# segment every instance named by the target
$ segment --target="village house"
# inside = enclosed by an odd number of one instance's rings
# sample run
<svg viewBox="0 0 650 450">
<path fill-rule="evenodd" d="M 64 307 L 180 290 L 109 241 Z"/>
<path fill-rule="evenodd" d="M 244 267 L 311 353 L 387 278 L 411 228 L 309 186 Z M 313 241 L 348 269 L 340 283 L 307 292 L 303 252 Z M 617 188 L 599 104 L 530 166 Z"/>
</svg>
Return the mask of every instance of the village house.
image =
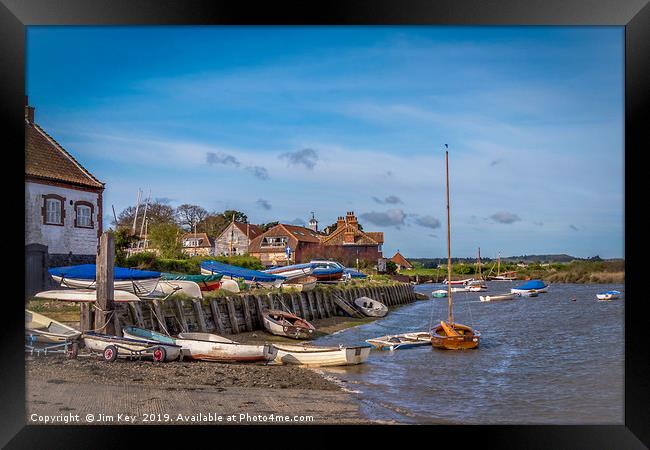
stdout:
<svg viewBox="0 0 650 450">
<path fill-rule="evenodd" d="M 214 255 L 224 256 L 243 255 L 249 252 L 249 246 L 251 241 L 263 233 L 263 231 L 259 226 L 246 223 L 234 222 L 233 220 L 215 240 L 214 247 Z"/>
<path fill-rule="evenodd" d="M 189 256 L 195 256 L 199 255 L 204 256 L 210 256 L 214 255 L 214 241 L 205 233 L 186 233 L 181 238 L 182 249 L 183 253 Z"/>
<path fill-rule="evenodd" d="M 306 250 L 319 247 L 322 236 L 316 231 L 309 228 L 294 225 L 284 224 L 278 224 L 252 240 L 249 247 L 249 254 L 261 260 L 262 264 L 266 266 L 286 265 L 303 262 L 302 258 L 303 254 Z"/>
<path fill-rule="evenodd" d="M 48 285 L 47 267 L 52 267 L 95 262 L 99 236 L 103 230 L 103 197 L 104 185 L 35 122 L 35 108 L 28 105 L 26 100 L 25 111 L 25 234 L 26 256 L 26 288 L 29 294 Z"/>
<path fill-rule="evenodd" d="M 322 239 L 321 244 L 325 247 L 338 247 L 343 258 L 376 261 L 383 257 L 382 252 L 382 246 L 384 242 L 384 237 L 383 232 L 366 232 L 361 230 L 359 226 L 358 220 L 353 211 L 346 213 L 345 217 L 339 216 L 337 220 L 336 229 Z"/>
<path fill-rule="evenodd" d="M 411 269 L 413 268 L 412 264 L 398 251 L 396 253 L 390 260 L 396 264 L 398 273 L 400 270 L 404 269 Z"/>
</svg>

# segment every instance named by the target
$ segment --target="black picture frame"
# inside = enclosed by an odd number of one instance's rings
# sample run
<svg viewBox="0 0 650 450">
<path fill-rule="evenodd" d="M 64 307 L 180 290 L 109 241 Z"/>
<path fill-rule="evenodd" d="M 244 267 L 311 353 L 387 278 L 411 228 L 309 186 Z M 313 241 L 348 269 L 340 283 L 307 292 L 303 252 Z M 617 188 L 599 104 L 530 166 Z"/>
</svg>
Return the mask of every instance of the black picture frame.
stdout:
<svg viewBox="0 0 650 450">
<path fill-rule="evenodd" d="M 625 426 L 491 426 L 365 427 L 361 429 L 346 427 L 292 427 L 290 433 L 302 433 L 308 442 L 340 444 L 339 433 L 363 437 L 388 433 L 399 442 L 415 445 L 438 445 L 448 439 L 461 446 L 476 445 L 503 448 L 645 448 L 650 445 L 650 376 L 645 332 L 647 301 L 641 296 L 643 221 L 633 217 L 646 205 L 642 153 L 647 150 L 648 87 L 650 56 L 650 7 L 647 0 L 618 1 L 614 0 L 503 0 L 498 2 L 482 0 L 413 0 L 333 1 L 314 3 L 293 1 L 256 3 L 244 2 L 135 0 L 0 0 L 0 110 L 2 114 L 4 158 L 12 160 L 2 173 L 16 188 L 5 190 L 5 220 L 12 228 L 5 235 L 5 252 L 8 275 L 13 281 L 23 274 L 20 255 L 25 255 L 19 237 L 25 234 L 22 220 L 10 220 L 25 204 L 16 192 L 21 192 L 24 141 L 23 116 L 25 85 L 25 27 L 32 25 L 57 25 L 292 24 L 315 25 L 343 24 L 500 25 L 625 25 L 625 218 L 626 297 L 625 312 Z M 105 448 L 128 445 L 139 434 L 146 433 L 152 445 L 176 436 L 190 445 L 225 445 L 224 435 L 248 440 L 255 445 L 263 445 L 269 432 L 276 436 L 286 431 L 264 427 L 243 427 L 239 428 L 184 426 L 162 427 L 26 426 L 25 420 L 24 354 L 22 350 L 23 326 L 20 284 L 15 283 L 2 298 L 5 323 L 2 333 L 2 381 L 0 443 L 8 448 L 33 448 L 37 446 L 76 448 Z M 298 445 L 298 438 L 292 436 L 278 441 L 274 445 L 290 442 Z M 196 434 L 209 433 L 211 441 L 198 442 Z M 406 441 L 402 433 L 420 434 L 419 439 Z"/>
</svg>

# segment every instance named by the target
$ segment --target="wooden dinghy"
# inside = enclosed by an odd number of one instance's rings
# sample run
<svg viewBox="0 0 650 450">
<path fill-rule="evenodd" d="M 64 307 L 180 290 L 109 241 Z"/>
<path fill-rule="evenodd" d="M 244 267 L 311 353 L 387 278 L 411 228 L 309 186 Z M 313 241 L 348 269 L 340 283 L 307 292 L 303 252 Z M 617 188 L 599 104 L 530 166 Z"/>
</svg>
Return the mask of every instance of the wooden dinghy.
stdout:
<svg viewBox="0 0 650 450">
<path fill-rule="evenodd" d="M 355 306 L 365 315 L 371 317 L 384 317 L 388 312 L 388 307 L 382 303 L 372 299 L 368 297 L 363 296 L 356 299 L 354 301 Z"/>
<path fill-rule="evenodd" d="M 439 322 L 441 323 L 432 329 L 430 341 L 432 346 L 437 348 L 455 350 L 472 349 L 478 347 L 480 340 L 480 333 L 468 326 L 456 323 L 450 325 L 443 321 Z"/>
<path fill-rule="evenodd" d="M 256 345 L 239 343 L 211 333 L 191 332 L 186 333 L 180 333 L 174 341 L 183 348 L 183 355 L 193 359 L 220 362 L 245 362 L 270 361 L 275 358 L 277 351 L 272 345 L 268 344 Z"/>
<path fill-rule="evenodd" d="M 316 287 L 317 282 L 317 278 L 313 276 L 304 276 L 296 278 L 290 280 L 290 282 L 284 282 L 281 286 L 282 289 L 288 290 L 292 289 L 301 292 L 306 292 L 312 290 Z"/>
<path fill-rule="evenodd" d="M 82 335 L 83 342 L 86 348 L 92 351 L 101 353 L 105 361 L 111 362 L 120 357 L 134 358 L 151 357 L 155 362 L 170 361 L 180 358 L 181 353 L 181 347 L 175 344 L 172 339 L 161 334 L 160 336 L 168 338 L 169 342 L 164 343 L 158 341 L 115 336 L 93 332 L 87 332 Z"/>
<path fill-rule="evenodd" d="M 274 362 L 285 364 L 291 364 L 315 367 L 340 366 L 361 364 L 366 361 L 369 355 L 371 348 L 370 346 L 338 347 L 322 347 L 303 345 L 295 345 L 273 344 L 277 352 Z"/>
<path fill-rule="evenodd" d="M 396 335 L 388 335 L 366 340 L 367 343 L 379 350 L 388 350 L 393 351 L 393 350 L 413 348 L 418 346 L 431 345 L 431 334 L 427 332 L 413 332 L 411 333 L 407 333 Z"/>
<path fill-rule="evenodd" d="M 315 329 L 313 325 L 305 320 L 291 313 L 277 310 L 265 310 L 263 313 L 263 320 L 265 328 L 272 334 L 297 339 L 310 339 Z"/>
<path fill-rule="evenodd" d="M 51 344 L 56 344 L 76 340 L 81 336 L 81 332 L 73 328 L 56 321 L 38 313 L 25 309 L 25 335 L 31 343 L 36 342 Z"/>
<path fill-rule="evenodd" d="M 59 290 L 52 290 L 40 292 L 34 295 L 35 298 L 72 302 L 80 302 L 84 303 L 89 302 L 95 302 L 97 297 L 97 291 L 94 289 L 61 289 Z M 139 302 L 141 299 L 131 292 L 119 290 L 114 290 L 114 302 Z"/>
<path fill-rule="evenodd" d="M 490 295 L 486 296 L 480 296 L 480 300 L 481 302 L 502 301 L 507 300 L 511 300 L 517 295 L 511 293 L 509 294 Z"/>
</svg>

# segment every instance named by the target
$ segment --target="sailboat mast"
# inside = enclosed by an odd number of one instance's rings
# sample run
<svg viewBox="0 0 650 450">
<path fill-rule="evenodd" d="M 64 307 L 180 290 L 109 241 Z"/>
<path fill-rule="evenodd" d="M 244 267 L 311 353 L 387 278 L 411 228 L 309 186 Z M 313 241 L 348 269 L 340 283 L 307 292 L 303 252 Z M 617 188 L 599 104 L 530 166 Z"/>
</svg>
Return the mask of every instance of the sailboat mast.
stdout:
<svg viewBox="0 0 650 450">
<path fill-rule="evenodd" d="M 498 254 L 498 267 L 497 276 L 501 275 L 500 274 L 500 251 Z"/>
<path fill-rule="evenodd" d="M 448 293 L 448 319 L 450 327 L 453 323 L 452 304 L 452 287 L 451 280 L 452 268 L 451 263 L 450 240 L 450 217 L 449 184 L 448 157 L 448 150 L 445 151 L 446 173 L 446 189 L 447 211 L 447 236 L 448 258 L 448 281 L 447 285 Z"/>
<path fill-rule="evenodd" d="M 480 247 L 478 247 L 478 269 L 479 279 L 482 279 L 481 268 L 480 251 Z"/>
</svg>

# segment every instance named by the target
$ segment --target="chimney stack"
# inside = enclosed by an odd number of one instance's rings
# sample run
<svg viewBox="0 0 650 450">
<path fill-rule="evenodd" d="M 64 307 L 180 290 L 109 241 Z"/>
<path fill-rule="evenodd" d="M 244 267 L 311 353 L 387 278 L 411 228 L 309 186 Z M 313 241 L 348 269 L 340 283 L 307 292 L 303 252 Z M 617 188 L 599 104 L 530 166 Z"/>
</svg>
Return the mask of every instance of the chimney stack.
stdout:
<svg viewBox="0 0 650 450">
<path fill-rule="evenodd" d="M 346 221 L 348 225 L 356 229 L 358 229 L 358 222 L 356 216 L 355 216 L 353 211 L 349 211 L 351 212 L 347 212 Z"/>
<path fill-rule="evenodd" d="M 337 220 L 337 229 L 339 229 L 345 227 L 345 221 L 344 217 L 340 216 L 339 216 Z"/>
<path fill-rule="evenodd" d="M 29 97 L 25 96 L 25 117 L 29 123 L 33 124 L 34 122 L 34 118 L 35 108 L 31 106 L 29 106 L 28 102 L 28 98 Z"/>
</svg>

